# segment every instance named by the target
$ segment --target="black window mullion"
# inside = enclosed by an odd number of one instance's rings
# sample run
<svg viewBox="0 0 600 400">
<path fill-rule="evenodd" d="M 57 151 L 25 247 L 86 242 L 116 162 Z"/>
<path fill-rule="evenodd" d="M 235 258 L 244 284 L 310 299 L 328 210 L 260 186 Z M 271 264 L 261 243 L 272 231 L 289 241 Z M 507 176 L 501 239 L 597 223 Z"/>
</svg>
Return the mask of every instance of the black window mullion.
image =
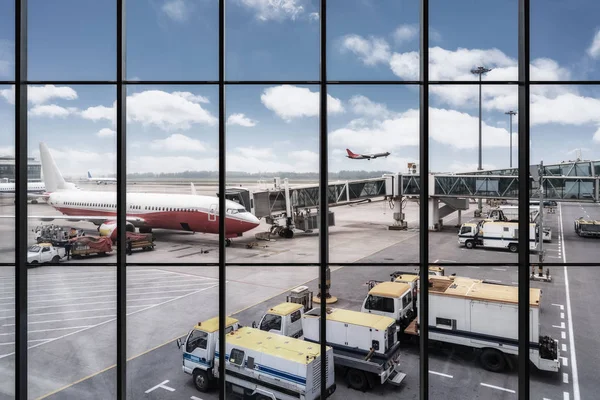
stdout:
<svg viewBox="0 0 600 400">
<path fill-rule="evenodd" d="M 226 136 L 225 103 L 225 0 L 219 0 L 219 57 L 218 64 L 219 86 L 219 145 L 219 163 L 218 167 L 219 183 L 219 284 L 219 369 L 219 398 L 224 400 L 226 397 L 226 368 L 225 364 L 226 342 L 225 328 L 226 324 L 226 243 L 225 235 L 226 233 L 225 221 L 226 209 L 226 201 L 225 197 L 226 187 Z"/>
<path fill-rule="evenodd" d="M 320 5 L 320 92 L 319 135 L 320 146 L 319 157 L 319 180 L 320 188 L 319 211 L 320 215 L 319 234 L 319 260 L 320 264 L 319 268 L 320 312 L 320 323 L 321 383 L 321 399 L 327 398 L 327 370 L 326 366 L 327 360 L 326 347 L 326 311 L 327 301 L 329 268 L 328 227 L 328 150 L 327 123 L 327 65 L 326 58 L 327 48 L 326 44 L 327 24 L 326 12 L 327 8 L 327 0 L 321 0 Z"/>
<path fill-rule="evenodd" d="M 428 350 L 428 282 L 429 278 L 428 271 L 428 261 L 429 256 L 428 247 L 429 238 L 428 221 L 429 215 L 428 210 L 429 188 L 429 142 L 428 138 L 429 130 L 429 70 L 428 33 L 429 27 L 428 0 L 421 0 L 420 31 L 420 106 L 419 153 L 420 151 L 419 161 L 421 165 L 420 172 L 419 212 L 420 216 L 419 243 L 420 248 L 419 255 L 419 262 L 420 266 L 419 273 L 420 278 L 419 299 L 420 361 L 419 375 L 420 377 L 419 400 L 427 400 L 429 387 Z"/>
<path fill-rule="evenodd" d="M 529 242 L 530 238 L 529 231 L 529 179 L 530 157 L 529 151 L 530 135 L 529 119 L 530 103 L 530 0 L 519 0 L 518 19 L 518 72 L 519 76 L 518 111 L 518 130 L 519 202 L 519 238 L 518 305 L 518 399 L 529 399 L 529 338 L 530 334 L 529 317 L 530 288 L 529 273 Z"/>
<path fill-rule="evenodd" d="M 116 73 L 117 77 L 116 92 L 116 142 L 117 200 L 117 275 L 116 279 L 117 301 L 117 399 L 126 400 L 126 382 L 127 378 L 126 367 L 127 360 L 126 303 L 126 193 L 126 157 L 127 153 L 126 144 L 126 100 L 127 89 L 124 83 L 126 76 L 126 39 L 125 35 L 126 29 L 126 0 L 117 0 L 117 30 L 116 34 L 117 42 Z"/>
<path fill-rule="evenodd" d="M 27 310 L 27 288 L 28 284 L 27 263 L 27 178 L 28 162 L 27 156 L 28 150 L 27 101 L 27 74 L 28 70 L 27 59 L 27 0 L 15 0 L 15 141 L 15 264 L 15 399 L 28 399 L 27 384 L 28 359 L 27 354 L 28 317 Z"/>
</svg>

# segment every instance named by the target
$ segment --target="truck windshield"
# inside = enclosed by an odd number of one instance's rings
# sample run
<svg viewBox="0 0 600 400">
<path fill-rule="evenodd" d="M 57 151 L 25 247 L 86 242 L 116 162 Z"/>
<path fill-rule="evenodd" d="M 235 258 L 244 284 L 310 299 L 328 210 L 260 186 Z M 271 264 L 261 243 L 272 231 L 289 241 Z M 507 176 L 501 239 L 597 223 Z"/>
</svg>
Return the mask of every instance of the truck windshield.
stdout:
<svg viewBox="0 0 600 400">
<path fill-rule="evenodd" d="M 282 317 L 277 315 L 271 314 L 267 314 L 262 321 L 260 326 L 260 330 L 267 331 L 273 330 L 277 330 L 280 331 L 281 329 L 281 323 Z"/>
<path fill-rule="evenodd" d="M 190 353 L 194 351 L 196 348 L 205 349 L 207 348 L 208 333 L 203 331 L 193 330 L 190 335 L 187 341 L 186 346 L 186 352 Z"/>
<path fill-rule="evenodd" d="M 36 253 L 40 251 L 40 246 L 34 245 L 32 247 L 31 245 L 28 249 L 29 252 L 34 252 Z"/>
<path fill-rule="evenodd" d="M 394 312 L 394 299 L 379 296 L 369 295 L 366 305 L 366 309 L 385 312 L 391 313 Z"/>
<path fill-rule="evenodd" d="M 469 226 L 465 226 L 467 227 L 462 227 L 460 233 L 460 234 L 464 234 L 471 233 L 471 227 Z"/>
</svg>

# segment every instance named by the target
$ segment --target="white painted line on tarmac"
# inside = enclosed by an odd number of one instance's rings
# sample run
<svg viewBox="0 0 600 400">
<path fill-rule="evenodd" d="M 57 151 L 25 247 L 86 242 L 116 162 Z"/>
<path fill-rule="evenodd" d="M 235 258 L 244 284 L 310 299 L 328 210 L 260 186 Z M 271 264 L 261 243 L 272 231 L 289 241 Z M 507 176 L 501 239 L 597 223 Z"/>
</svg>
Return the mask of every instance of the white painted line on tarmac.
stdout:
<svg viewBox="0 0 600 400">
<path fill-rule="evenodd" d="M 468 268 L 476 268 L 476 269 L 481 267 L 477 266 L 468 266 Z"/>
<path fill-rule="evenodd" d="M 81 320 L 89 319 L 106 318 L 113 318 L 117 316 L 115 315 L 110 314 L 112 315 L 102 315 L 98 316 L 82 317 L 72 318 L 53 320 L 36 321 L 32 322 L 28 322 L 28 325 L 37 324 L 53 323 L 62 322 Z M 3 327 L 14 326 L 17 324 L 4 324 Z"/>
<path fill-rule="evenodd" d="M 564 305 L 560 304 L 556 304 L 554 303 L 551 305 L 555 306 L 560 307 L 561 310 L 564 310 Z"/>
<path fill-rule="evenodd" d="M 569 383 L 569 378 L 568 373 L 563 373 L 563 381 L 566 385 L 567 384 Z"/>
<path fill-rule="evenodd" d="M 556 328 L 565 329 L 565 323 L 563 322 L 562 321 L 560 326 L 556 325 L 551 325 Z"/>
<path fill-rule="evenodd" d="M 145 391 L 146 395 L 147 394 L 159 388 L 161 388 L 174 393 L 175 389 L 165 385 L 170 381 L 168 380 L 166 380 L 161 383 Z"/>
<path fill-rule="evenodd" d="M 562 331 L 561 333 L 561 337 L 562 339 L 566 339 L 566 332 Z M 563 344 L 563 346 L 567 346 L 564 344 Z M 565 350 L 566 352 L 566 347 L 565 348 L 564 352 Z"/>
<path fill-rule="evenodd" d="M 511 393 L 517 393 L 513 390 L 509 389 L 484 383 L 480 383 L 480 385 L 491 388 L 504 391 Z"/>
<path fill-rule="evenodd" d="M 507 269 L 505 268 L 492 268 L 493 270 L 500 271 L 507 271 Z"/>
<path fill-rule="evenodd" d="M 193 400 L 204 400 L 195 396 L 191 396 L 190 399 Z"/>
<path fill-rule="evenodd" d="M 518 282 L 510 282 L 514 285 L 518 285 Z"/>
<path fill-rule="evenodd" d="M 38 339 L 34 340 L 28 340 L 28 342 L 41 342 L 50 340 L 52 339 Z M 0 346 L 7 345 L 15 345 L 15 342 L 7 342 L 3 343 L 0 343 Z"/>
<path fill-rule="evenodd" d="M 564 319 L 564 312 L 562 312 L 560 313 L 561 319 Z"/>
<path fill-rule="evenodd" d="M 563 400 L 569 400 L 570 398 L 570 393 L 568 392 L 563 392 Z"/>
<path fill-rule="evenodd" d="M 434 264 L 439 262 L 439 259 L 437 259 L 433 262 Z"/>
<path fill-rule="evenodd" d="M 430 370 L 429 369 L 429 373 L 436 375 L 437 375 L 449 378 L 453 378 L 453 376 L 451 375 L 446 374 Z"/>
<path fill-rule="evenodd" d="M 566 344 L 563 343 L 561 346 L 561 351 L 563 352 L 567 352 L 567 348 Z"/>
<path fill-rule="evenodd" d="M 499 283 L 503 282 L 499 280 L 485 279 L 485 281 Z"/>
<path fill-rule="evenodd" d="M 564 366 L 568 366 L 568 358 L 564 357 L 561 357 L 562 361 L 562 365 Z"/>
<path fill-rule="evenodd" d="M 87 328 L 91 327 L 91 325 L 85 325 L 87 326 L 67 327 L 59 328 L 55 328 L 43 330 L 38 330 L 30 331 L 26 332 L 29 334 L 34 333 L 48 332 L 50 331 L 65 330 Z M 13 332 L 9 333 L 0 333 L 0 336 L 6 336 L 13 335 L 16 333 Z"/>
<path fill-rule="evenodd" d="M 115 307 L 110 307 L 108 308 L 93 309 L 85 310 L 78 310 L 64 311 L 47 313 L 43 313 L 29 314 L 28 317 L 35 316 L 57 315 L 58 314 L 78 313 L 93 312 L 100 311 L 115 310 Z M 145 307 L 145 305 L 129 305 L 126 307 L 133 308 L 138 308 Z M 14 318 L 14 314 L 13 316 L 5 316 L 1 318 L 4 318 L 8 319 L 10 318 Z"/>
<path fill-rule="evenodd" d="M 571 308 L 569 284 L 567 267 L 565 265 L 564 268 L 565 281 L 567 310 L 569 329 L 569 340 L 571 356 L 573 380 L 574 400 L 580 400 L 580 392 L 578 378 L 578 374 L 573 330 L 572 313 Z M 564 234 L 562 230 L 563 225 L 562 216 L 562 203 L 559 203 L 560 228 L 560 234 L 563 251 L 563 261 L 566 265 L 566 250 L 564 240 Z"/>
</svg>

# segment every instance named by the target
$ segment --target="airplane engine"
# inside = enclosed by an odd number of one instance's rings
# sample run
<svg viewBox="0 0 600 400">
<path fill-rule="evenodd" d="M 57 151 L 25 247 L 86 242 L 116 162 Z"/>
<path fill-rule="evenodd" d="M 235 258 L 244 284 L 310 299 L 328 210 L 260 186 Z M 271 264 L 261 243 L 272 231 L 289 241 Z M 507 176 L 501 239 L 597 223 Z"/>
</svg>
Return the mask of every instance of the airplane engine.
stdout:
<svg viewBox="0 0 600 400">
<path fill-rule="evenodd" d="M 99 226 L 98 231 L 100 236 L 105 236 L 110 237 L 113 242 L 116 242 L 117 236 L 117 222 L 113 220 L 105 222 Z M 126 227 L 126 231 L 131 232 L 135 232 L 135 228 L 133 224 L 127 221 Z"/>
</svg>

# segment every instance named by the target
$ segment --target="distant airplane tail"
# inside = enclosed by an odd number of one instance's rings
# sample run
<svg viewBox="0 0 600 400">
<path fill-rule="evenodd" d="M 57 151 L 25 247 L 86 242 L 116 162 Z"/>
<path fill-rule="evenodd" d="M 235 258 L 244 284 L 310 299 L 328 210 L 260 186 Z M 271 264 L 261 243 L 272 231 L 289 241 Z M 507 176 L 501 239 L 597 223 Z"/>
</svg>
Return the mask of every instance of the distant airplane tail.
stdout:
<svg viewBox="0 0 600 400">
<path fill-rule="evenodd" d="M 40 144 L 40 156 L 43 179 L 46 191 L 50 193 L 59 190 L 71 189 L 73 185 L 68 185 L 65 181 L 52 156 L 46 144 L 42 142 Z"/>
<path fill-rule="evenodd" d="M 197 192 L 193 183 L 192 181 L 191 184 L 191 194 L 193 195 L 197 195 Z"/>
<path fill-rule="evenodd" d="M 92 179 L 92 177 L 90 171 L 87 171 L 87 173 L 88 179 Z"/>
<path fill-rule="evenodd" d="M 359 156 L 351 151 L 352 150 L 347 149 L 346 149 L 348 156 L 348 157 L 353 158 Z"/>
</svg>

